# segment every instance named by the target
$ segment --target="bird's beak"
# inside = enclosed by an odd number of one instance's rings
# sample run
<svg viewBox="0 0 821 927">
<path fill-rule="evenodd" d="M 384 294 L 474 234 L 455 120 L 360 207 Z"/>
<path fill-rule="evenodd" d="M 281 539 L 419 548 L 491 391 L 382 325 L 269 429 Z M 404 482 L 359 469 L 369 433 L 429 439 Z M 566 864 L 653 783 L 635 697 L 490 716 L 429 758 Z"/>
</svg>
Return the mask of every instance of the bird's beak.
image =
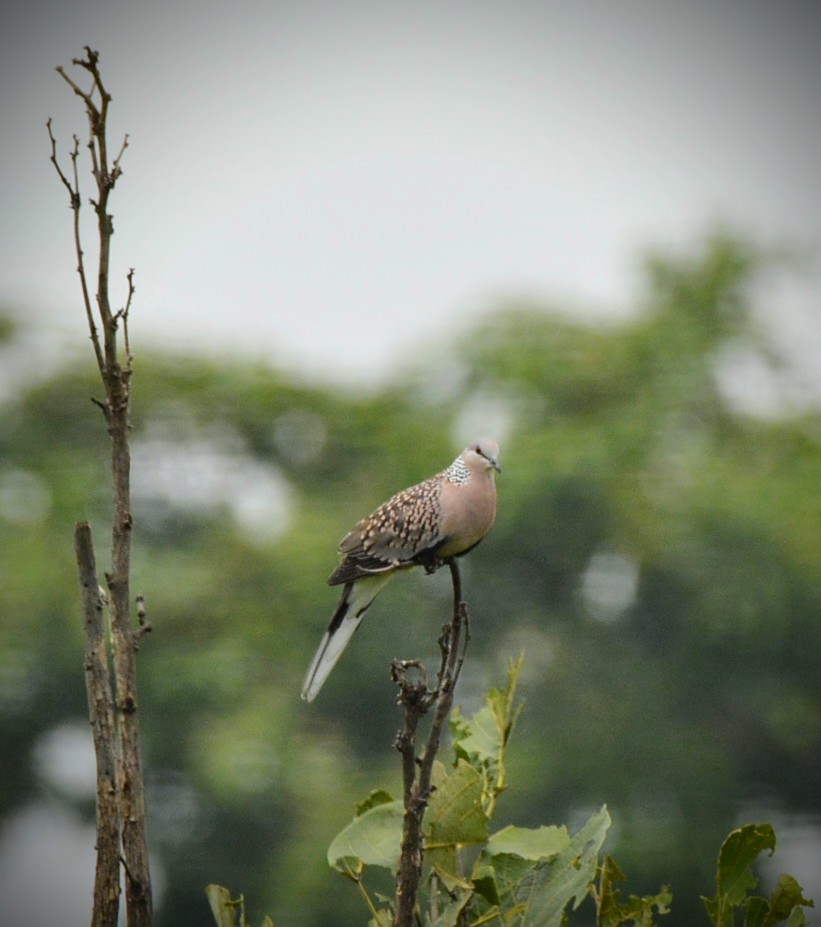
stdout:
<svg viewBox="0 0 821 927">
<path fill-rule="evenodd" d="M 501 470 L 500 466 L 498 462 L 495 458 L 488 458 L 489 462 L 491 466 L 497 473 L 501 474 Z"/>
</svg>

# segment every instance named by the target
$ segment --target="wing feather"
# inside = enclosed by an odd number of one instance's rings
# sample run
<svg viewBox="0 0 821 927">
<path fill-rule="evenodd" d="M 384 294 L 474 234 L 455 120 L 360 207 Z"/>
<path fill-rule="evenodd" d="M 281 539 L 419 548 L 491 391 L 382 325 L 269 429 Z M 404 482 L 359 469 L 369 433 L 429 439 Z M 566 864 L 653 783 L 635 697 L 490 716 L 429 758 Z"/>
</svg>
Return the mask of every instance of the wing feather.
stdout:
<svg viewBox="0 0 821 927">
<path fill-rule="evenodd" d="M 338 546 L 343 559 L 328 581 L 332 585 L 349 582 L 359 577 L 381 573 L 413 565 L 419 558 L 432 551 L 442 542 L 440 501 L 443 479 L 441 474 L 398 493 L 357 524 Z"/>
</svg>

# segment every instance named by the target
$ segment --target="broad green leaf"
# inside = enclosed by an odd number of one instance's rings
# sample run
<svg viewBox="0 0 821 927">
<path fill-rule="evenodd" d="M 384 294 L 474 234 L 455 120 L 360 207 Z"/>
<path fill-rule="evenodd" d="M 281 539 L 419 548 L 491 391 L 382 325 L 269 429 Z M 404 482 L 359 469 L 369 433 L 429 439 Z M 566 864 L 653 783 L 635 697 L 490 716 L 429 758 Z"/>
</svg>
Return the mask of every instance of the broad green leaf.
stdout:
<svg viewBox="0 0 821 927">
<path fill-rule="evenodd" d="M 381 866 L 394 871 L 398 865 L 402 831 L 403 811 L 402 801 L 395 801 L 378 804 L 358 816 L 340 832 L 332 842 L 327 853 L 328 864 L 344 872 L 345 868 L 344 859 L 356 859 L 365 865 Z"/>
<path fill-rule="evenodd" d="M 813 901 L 804 898 L 802 889 L 798 882 L 790 875 L 782 875 L 769 900 L 755 896 L 748 899 L 745 905 L 744 927 L 772 927 L 785 921 L 794 927 L 805 924 L 806 919 L 801 906 L 814 907 Z"/>
<path fill-rule="evenodd" d="M 488 764 L 498 763 L 520 709 L 510 714 L 518 676 L 523 660 L 523 654 L 515 661 L 511 661 L 508 673 L 508 683 L 505 689 L 490 689 L 485 697 L 486 705 L 469 719 L 462 716 L 458 707 L 452 712 L 451 721 L 452 738 L 457 755 L 466 759 Z"/>
<path fill-rule="evenodd" d="M 501 829 L 489 838 L 485 852 L 491 856 L 502 853 L 512 854 L 528 860 L 545 860 L 556 856 L 571 842 L 566 827 L 544 826 L 535 829 L 511 826 Z"/>
<path fill-rule="evenodd" d="M 451 718 L 452 739 L 457 756 L 480 763 L 490 763 L 497 762 L 502 743 L 502 739 L 496 724 L 496 720 L 490 706 L 486 705 L 469 719 L 460 714 L 458 706 L 453 712 Z"/>
<path fill-rule="evenodd" d="M 492 905 L 499 905 L 500 899 L 494 867 L 480 860 L 476 861 L 472 877 L 472 882 L 474 891 Z"/>
<path fill-rule="evenodd" d="M 795 878 L 789 875 L 782 874 L 777 885 L 770 898 L 770 920 L 765 927 L 789 919 L 797 909 L 803 918 L 804 914 L 800 910 L 800 906 L 814 907 L 813 900 L 804 898 L 802 888 Z"/>
<path fill-rule="evenodd" d="M 426 848 L 449 845 L 464 845 L 484 843 L 487 838 L 487 820 L 482 807 L 482 776 L 465 761 L 460 758 L 454 771 L 449 776 L 440 762 L 435 765 L 432 781 L 434 785 L 425 819 L 426 830 L 425 841 Z"/>
<path fill-rule="evenodd" d="M 532 862 L 512 854 L 497 854 L 491 858 L 491 865 L 494 875 L 497 895 L 500 903 L 507 907 L 512 906 L 515 902 L 514 895 L 525 875 L 534 868 Z"/>
<path fill-rule="evenodd" d="M 547 862 L 538 862 L 524 877 L 514 895 L 515 900 L 523 905 L 523 914 L 519 923 L 524 927 L 561 927 L 566 907 L 572 902 L 574 909 L 581 903 L 595 877 L 598 865 L 598 855 L 611 821 L 605 806 L 601 808 L 586 823 L 557 857 Z"/>
<path fill-rule="evenodd" d="M 425 860 L 439 876 L 446 889 L 450 892 L 460 889 L 472 889 L 472 883 L 463 876 L 460 870 L 460 863 L 458 851 L 456 845 L 447 845 L 425 849 Z"/>
<path fill-rule="evenodd" d="M 762 851 L 769 850 L 772 854 L 776 845 L 775 833 L 769 823 L 746 825 L 731 832 L 725 840 L 719 852 L 716 879 L 717 892 L 715 897 L 711 899 L 703 898 L 708 914 L 716 927 L 726 927 L 733 924 L 732 908 L 741 904 L 746 899 L 748 890 L 757 886 L 758 882 L 750 867 Z"/>
<path fill-rule="evenodd" d="M 764 927 L 767 925 L 770 912 L 770 906 L 767 900 L 762 897 L 750 897 L 745 907 L 744 927 Z"/>
<path fill-rule="evenodd" d="M 766 823 L 758 825 L 747 825 L 730 833 L 723 844 L 719 854 L 717 874 L 717 890 L 719 895 L 725 896 L 730 904 L 737 905 L 743 901 L 748 889 L 756 887 L 758 883 L 750 867 L 763 850 L 774 851 L 776 844 L 775 834 L 771 825 Z"/>
</svg>

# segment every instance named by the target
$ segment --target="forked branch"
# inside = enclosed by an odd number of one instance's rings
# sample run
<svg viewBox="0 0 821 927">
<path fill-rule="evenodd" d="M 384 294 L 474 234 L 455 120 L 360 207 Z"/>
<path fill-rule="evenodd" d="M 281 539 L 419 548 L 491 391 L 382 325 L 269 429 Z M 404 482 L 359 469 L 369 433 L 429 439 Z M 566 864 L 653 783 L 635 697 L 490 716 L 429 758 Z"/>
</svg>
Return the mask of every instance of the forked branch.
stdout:
<svg viewBox="0 0 821 927">
<path fill-rule="evenodd" d="M 442 734 L 452 707 L 456 684 L 460 675 L 469 638 L 469 612 L 462 596 L 461 579 L 457 560 L 447 560 L 453 587 L 453 608 L 451 622 L 443 628 L 439 641 L 441 659 L 435 688 L 428 690 L 426 671 L 417 661 L 393 661 L 392 675 L 399 688 L 398 702 L 403 708 L 404 724 L 397 736 L 396 745 L 402 757 L 404 804 L 403 828 L 399 867 L 396 883 L 394 927 L 412 927 L 423 863 L 423 847 L 422 824 L 430 796 L 433 765 L 440 746 Z M 431 709 L 435 709 L 428 737 L 421 756 L 417 757 L 416 735 L 419 719 Z"/>
</svg>

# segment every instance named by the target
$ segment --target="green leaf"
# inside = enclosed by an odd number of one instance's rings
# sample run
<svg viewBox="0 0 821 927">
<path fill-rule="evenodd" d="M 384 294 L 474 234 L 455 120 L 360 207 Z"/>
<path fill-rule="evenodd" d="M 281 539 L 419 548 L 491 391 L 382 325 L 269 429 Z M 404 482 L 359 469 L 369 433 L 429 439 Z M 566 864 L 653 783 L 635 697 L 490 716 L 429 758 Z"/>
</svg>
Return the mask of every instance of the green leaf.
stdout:
<svg viewBox="0 0 821 927">
<path fill-rule="evenodd" d="M 556 856 L 571 842 L 566 827 L 544 826 L 533 829 L 514 826 L 510 825 L 495 833 L 489 838 L 485 852 L 491 856 L 503 853 L 512 854 L 528 860 L 545 860 Z"/>
<path fill-rule="evenodd" d="M 745 905 L 744 927 L 770 927 L 786 921 L 795 927 L 805 924 L 806 919 L 801 906 L 814 907 L 813 901 L 804 898 L 802 889 L 798 882 L 790 875 L 782 875 L 769 900 L 756 896 L 749 898 Z"/>
<path fill-rule="evenodd" d="M 606 806 L 601 808 L 587 822 L 558 856 L 549 861 L 537 862 L 525 875 L 513 895 L 515 901 L 523 905 L 522 927 L 562 927 L 566 907 L 573 901 L 574 910 L 581 903 L 595 877 L 598 866 L 598 855 L 611 822 Z"/>
<path fill-rule="evenodd" d="M 462 875 L 459 855 L 456 845 L 446 845 L 425 850 L 425 860 L 437 874 L 448 891 L 453 892 L 459 889 L 468 890 L 472 889 L 472 882 L 468 880 Z"/>
<path fill-rule="evenodd" d="M 744 927 L 764 927 L 768 923 L 768 919 L 770 912 L 770 906 L 767 900 L 762 897 L 750 897 L 746 905 L 745 910 Z"/>
<path fill-rule="evenodd" d="M 756 887 L 758 882 L 750 867 L 763 850 L 768 850 L 772 853 L 775 849 L 776 840 L 772 825 L 766 824 L 748 825 L 730 833 L 724 843 L 719 854 L 717 874 L 717 890 L 719 895 L 725 896 L 728 902 L 733 905 L 739 905 L 744 899 L 748 889 Z"/>
<path fill-rule="evenodd" d="M 518 659 L 510 662 L 507 687 L 503 689 L 490 688 L 485 697 L 486 705 L 469 719 L 462 716 L 459 708 L 454 709 L 450 720 L 454 747 L 458 756 L 477 763 L 492 764 L 500 762 L 503 750 L 506 745 L 515 722 L 521 710 L 521 706 L 512 712 L 512 706 L 517 681 L 523 660 L 523 654 Z"/>
<path fill-rule="evenodd" d="M 379 909 L 374 916 L 368 922 L 368 927 L 391 927 L 393 920 L 393 912 L 387 909 Z"/>
<path fill-rule="evenodd" d="M 468 719 L 462 716 L 458 705 L 454 710 L 451 717 L 451 727 L 453 743 L 457 756 L 477 763 L 493 763 L 497 761 L 502 744 L 502 737 L 497 725 L 493 710 L 488 704 Z"/>
<path fill-rule="evenodd" d="M 471 897 L 471 891 L 468 889 L 457 893 L 453 899 L 446 905 L 442 909 L 434 919 L 429 921 L 430 927 L 456 927 L 460 920 L 460 915 Z"/>
<path fill-rule="evenodd" d="M 762 851 L 769 850 L 772 854 L 776 845 L 775 833 L 769 823 L 746 825 L 731 832 L 725 840 L 719 852 L 716 879 L 716 896 L 711 899 L 703 898 L 708 914 L 716 927 L 727 927 L 733 923 L 732 909 L 740 904 L 746 899 L 748 890 L 757 886 L 758 882 L 750 867 Z"/>
<path fill-rule="evenodd" d="M 245 914 L 244 896 L 240 895 L 238 899 L 231 899 L 229 889 L 215 884 L 210 884 L 204 889 L 212 912 L 218 927 L 237 927 L 237 913 L 239 917 L 239 927 L 247 927 L 247 922 Z M 275 927 L 271 917 L 265 916 L 260 927 Z"/>
<path fill-rule="evenodd" d="M 459 846 L 484 843 L 487 838 L 487 820 L 482 807 L 482 776 L 464 760 L 459 760 L 453 773 L 449 775 L 443 765 L 437 762 L 433 769 L 432 782 L 434 786 L 425 819 L 425 858 L 450 892 L 460 889 L 469 891 L 473 884 L 462 875 L 458 851 Z"/>
<path fill-rule="evenodd" d="M 365 799 L 356 806 L 356 816 L 359 817 L 367 811 L 381 804 L 386 804 L 394 801 L 393 797 L 386 791 L 382 789 L 373 789 Z"/>
<path fill-rule="evenodd" d="M 345 860 L 353 860 L 365 865 L 381 866 L 394 871 L 398 865 L 402 831 L 403 807 L 400 801 L 378 803 L 358 816 L 340 832 L 332 842 L 327 853 L 328 864 L 344 873 L 348 867 Z M 355 865 L 353 870 L 357 871 L 361 868 Z"/>
<path fill-rule="evenodd" d="M 227 888 L 214 884 L 210 884 L 204 889 L 216 924 L 220 927 L 236 927 L 236 911 L 239 901 L 233 901 Z"/>
<path fill-rule="evenodd" d="M 472 876 L 472 882 L 474 891 L 492 905 L 500 905 L 500 900 L 499 891 L 497 885 L 496 875 L 493 867 L 479 859 L 476 862 Z"/>
<path fill-rule="evenodd" d="M 492 857 L 491 864 L 499 903 L 508 908 L 516 904 L 515 895 L 521 882 L 527 873 L 533 869 L 532 862 L 512 854 L 498 854 Z"/>
<path fill-rule="evenodd" d="M 522 708 L 522 703 L 514 709 L 513 703 L 518 676 L 524 659 L 523 654 L 515 661 L 510 661 L 506 688 L 490 690 L 485 697 L 485 706 L 468 719 L 462 716 L 458 707 L 452 712 L 450 721 L 453 745 L 457 760 L 465 760 L 481 774 L 483 783 L 482 804 L 487 817 L 493 817 L 497 797 L 507 788 L 505 764 L 507 742 Z"/>
<path fill-rule="evenodd" d="M 769 919 L 766 923 L 765 927 L 790 919 L 796 911 L 800 914 L 803 923 L 805 919 L 800 906 L 814 907 L 813 900 L 804 898 L 802 888 L 795 878 L 789 875 L 782 874 L 776 887 L 771 895 L 769 904 L 770 910 Z"/>
<path fill-rule="evenodd" d="M 450 845 L 483 844 L 487 838 L 487 820 L 481 804 L 483 783 L 481 775 L 465 761 L 460 759 L 453 773 L 448 775 L 442 763 L 436 763 L 433 771 L 432 782 L 435 787 L 431 795 L 425 819 L 426 830 L 425 839 L 426 849 Z"/>
<path fill-rule="evenodd" d="M 787 927 L 804 927 L 808 924 L 803 909 L 800 907 L 795 907 L 787 922 Z"/>
<path fill-rule="evenodd" d="M 657 895 L 639 897 L 631 894 L 626 902 L 622 902 L 620 890 L 614 888 L 615 883 L 624 881 L 625 877 L 619 867 L 610 856 L 606 856 L 599 871 L 599 886 L 593 892 L 597 908 L 597 927 L 616 927 L 630 920 L 637 927 L 650 927 L 654 924 L 653 915 L 653 908 L 657 908 L 659 915 L 669 913 L 669 906 L 672 900 L 672 894 L 666 885 Z"/>
</svg>

